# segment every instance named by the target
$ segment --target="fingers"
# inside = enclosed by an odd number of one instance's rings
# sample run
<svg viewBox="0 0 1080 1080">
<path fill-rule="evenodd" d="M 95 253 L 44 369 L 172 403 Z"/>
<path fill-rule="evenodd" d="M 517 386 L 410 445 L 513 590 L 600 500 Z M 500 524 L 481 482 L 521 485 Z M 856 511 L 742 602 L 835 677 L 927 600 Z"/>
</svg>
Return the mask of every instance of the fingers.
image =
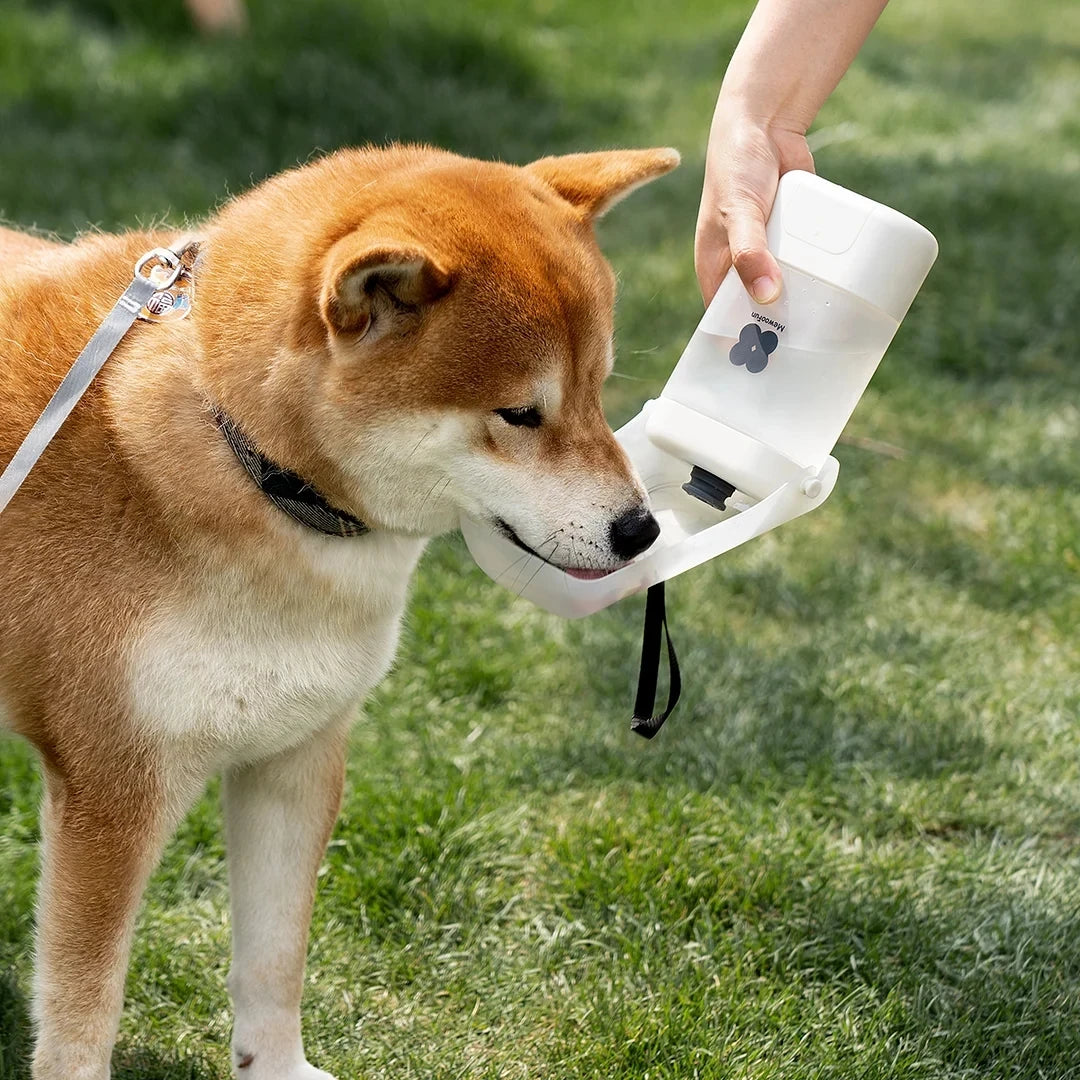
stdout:
<svg viewBox="0 0 1080 1080">
<path fill-rule="evenodd" d="M 780 176 L 791 169 L 813 170 L 813 161 L 803 133 L 762 123 L 747 115 L 739 104 L 726 105 L 721 94 L 710 132 L 703 188 L 695 240 L 695 267 L 706 306 L 712 299 L 733 263 L 743 286 L 756 304 L 776 302 L 782 289 L 781 269 L 767 247 L 766 222 L 774 201 Z"/>
<path fill-rule="evenodd" d="M 727 216 L 727 238 L 731 260 L 746 290 L 758 304 L 767 304 L 777 299 L 781 290 L 781 273 L 778 265 L 767 247 L 765 219 L 759 207 L 750 201 L 736 204 Z"/>
<path fill-rule="evenodd" d="M 726 232 L 710 217 L 703 214 L 699 220 L 695 238 L 695 270 L 704 304 L 707 308 L 731 266 L 730 250 L 728 246 Z"/>
<path fill-rule="evenodd" d="M 751 202 L 737 205 L 726 213 L 703 207 L 695 238 L 695 269 L 704 303 L 708 306 L 733 263 L 748 293 L 759 304 L 771 303 L 779 296 L 782 285 L 781 270 L 767 247 L 764 215 L 756 205 Z M 726 228 L 720 221 L 726 219 Z"/>
</svg>

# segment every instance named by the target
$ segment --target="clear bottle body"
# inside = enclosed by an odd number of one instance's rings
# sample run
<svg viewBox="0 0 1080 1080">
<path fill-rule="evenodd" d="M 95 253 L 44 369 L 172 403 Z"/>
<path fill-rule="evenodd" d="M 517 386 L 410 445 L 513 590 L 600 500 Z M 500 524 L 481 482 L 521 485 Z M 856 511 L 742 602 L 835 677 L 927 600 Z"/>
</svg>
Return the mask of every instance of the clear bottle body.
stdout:
<svg viewBox="0 0 1080 1080">
<path fill-rule="evenodd" d="M 898 328 L 898 321 L 852 294 L 821 281 L 793 266 L 782 263 L 785 284 L 780 299 L 768 305 L 755 305 L 733 271 L 725 279 L 661 395 L 763 443 L 801 467 L 824 463 Z"/>
</svg>

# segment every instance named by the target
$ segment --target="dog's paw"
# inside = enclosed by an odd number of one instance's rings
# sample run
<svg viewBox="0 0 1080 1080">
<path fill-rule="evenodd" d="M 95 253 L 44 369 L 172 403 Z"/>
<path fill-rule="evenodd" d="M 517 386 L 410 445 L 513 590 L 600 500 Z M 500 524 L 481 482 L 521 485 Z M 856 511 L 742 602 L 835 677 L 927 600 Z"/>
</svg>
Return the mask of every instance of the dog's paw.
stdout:
<svg viewBox="0 0 1080 1080">
<path fill-rule="evenodd" d="M 289 1080 L 337 1080 L 334 1076 L 309 1064 L 305 1063 L 304 1070 Z"/>
<path fill-rule="evenodd" d="M 286 1080 L 337 1080 L 334 1076 L 305 1062 L 299 1069 L 290 1073 Z"/>
</svg>

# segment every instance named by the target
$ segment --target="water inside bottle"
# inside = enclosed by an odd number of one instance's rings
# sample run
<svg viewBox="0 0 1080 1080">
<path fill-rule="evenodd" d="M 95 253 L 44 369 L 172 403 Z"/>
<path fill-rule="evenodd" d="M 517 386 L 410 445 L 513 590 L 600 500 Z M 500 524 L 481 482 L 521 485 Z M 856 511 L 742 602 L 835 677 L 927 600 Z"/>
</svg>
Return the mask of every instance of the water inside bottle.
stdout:
<svg viewBox="0 0 1080 1080">
<path fill-rule="evenodd" d="M 801 466 L 820 465 L 831 451 L 899 325 L 885 313 L 848 293 L 782 264 L 785 286 L 779 301 L 765 306 L 755 306 L 733 274 L 724 282 L 665 389 L 663 395 L 769 445 Z"/>
</svg>

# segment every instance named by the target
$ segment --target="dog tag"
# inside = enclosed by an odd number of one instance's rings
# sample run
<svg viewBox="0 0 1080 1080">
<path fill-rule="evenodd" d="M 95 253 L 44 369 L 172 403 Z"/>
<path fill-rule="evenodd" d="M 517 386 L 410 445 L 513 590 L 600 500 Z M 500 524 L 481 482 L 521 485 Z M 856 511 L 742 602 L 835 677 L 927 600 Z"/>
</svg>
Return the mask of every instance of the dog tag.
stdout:
<svg viewBox="0 0 1080 1080">
<path fill-rule="evenodd" d="M 150 322 L 172 322 L 183 318 L 191 311 L 194 287 L 193 277 L 188 269 L 183 269 L 169 288 L 155 292 L 139 312 L 138 319 Z M 157 274 L 160 280 L 164 280 L 164 268 L 156 266 L 150 275 L 151 282 L 156 284 L 154 279 Z"/>
</svg>

